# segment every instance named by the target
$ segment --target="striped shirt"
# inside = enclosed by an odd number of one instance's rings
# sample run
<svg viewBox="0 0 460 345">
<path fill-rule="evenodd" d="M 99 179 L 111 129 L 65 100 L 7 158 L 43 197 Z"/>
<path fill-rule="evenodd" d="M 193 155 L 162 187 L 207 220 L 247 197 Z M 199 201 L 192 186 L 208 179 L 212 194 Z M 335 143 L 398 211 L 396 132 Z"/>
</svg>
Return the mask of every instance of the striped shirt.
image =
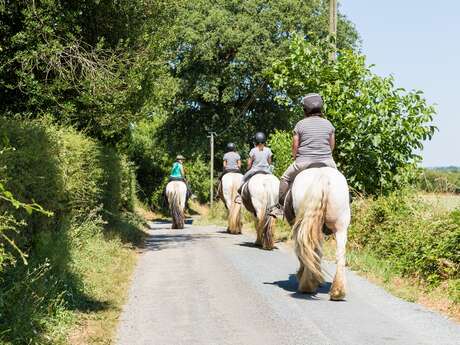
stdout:
<svg viewBox="0 0 460 345">
<path fill-rule="evenodd" d="M 312 160 L 317 161 L 332 158 L 332 152 L 329 141 L 330 137 L 335 131 L 335 129 L 329 121 L 319 116 L 310 116 L 303 119 L 297 123 L 293 132 L 299 136 L 299 145 L 296 157 L 296 162 L 299 163 Z"/>
</svg>

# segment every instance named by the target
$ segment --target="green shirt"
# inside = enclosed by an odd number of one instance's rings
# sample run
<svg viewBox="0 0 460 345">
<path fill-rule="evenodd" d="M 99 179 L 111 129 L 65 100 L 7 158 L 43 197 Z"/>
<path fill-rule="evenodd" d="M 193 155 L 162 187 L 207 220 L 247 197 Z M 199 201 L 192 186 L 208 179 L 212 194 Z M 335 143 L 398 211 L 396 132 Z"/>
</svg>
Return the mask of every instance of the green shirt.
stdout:
<svg viewBox="0 0 460 345">
<path fill-rule="evenodd" d="M 176 178 L 183 178 L 182 173 L 182 164 L 178 162 L 175 162 L 173 165 L 170 176 Z"/>
</svg>

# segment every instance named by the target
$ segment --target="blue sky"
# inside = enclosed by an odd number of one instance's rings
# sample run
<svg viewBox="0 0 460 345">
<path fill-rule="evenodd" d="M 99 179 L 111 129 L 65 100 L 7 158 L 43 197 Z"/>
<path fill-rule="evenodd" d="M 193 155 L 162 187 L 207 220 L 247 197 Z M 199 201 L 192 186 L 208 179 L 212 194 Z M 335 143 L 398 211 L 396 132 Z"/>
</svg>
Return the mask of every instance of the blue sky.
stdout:
<svg viewBox="0 0 460 345">
<path fill-rule="evenodd" d="M 401 0 L 372 1 L 368 0 L 340 0 L 339 4 L 341 12 L 345 14 L 354 22 L 362 40 L 362 51 L 367 57 L 368 63 L 377 65 L 373 70 L 380 75 L 394 75 L 397 85 L 409 89 L 418 89 L 423 90 L 428 101 L 437 104 L 437 114 L 434 121 L 439 130 L 431 141 L 425 144 L 423 166 L 442 166 L 453 165 L 460 166 L 460 86 L 460 1 L 456 0 L 431 1 Z"/>
</svg>

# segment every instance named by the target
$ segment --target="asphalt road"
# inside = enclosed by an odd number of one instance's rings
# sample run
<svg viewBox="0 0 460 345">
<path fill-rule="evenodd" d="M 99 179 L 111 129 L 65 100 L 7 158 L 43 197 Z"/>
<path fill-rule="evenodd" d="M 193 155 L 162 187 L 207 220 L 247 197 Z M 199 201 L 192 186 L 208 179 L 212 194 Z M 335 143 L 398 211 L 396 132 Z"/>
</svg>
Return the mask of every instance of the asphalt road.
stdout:
<svg viewBox="0 0 460 345">
<path fill-rule="evenodd" d="M 346 302 L 329 302 L 328 291 L 334 269 L 333 264 L 325 264 L 328 279 L 315 296 L 296 293 L 297 282 L 295 276 L 298 264 L 292 249 L 280 243 L 275 251 L 264 251 L 252 246 L 254 235 L 230 235 L 225 233 L 223 228 L 187 226 L 185 230 L 169 230 L 170 224 L 164 223 L 151 224 L 150 235 L 135 272 L 127 303 L 123 310 L 117 333 L 117 343 L 121 345 L 160 344 L 313 344 L 317 345 L 334 344 L 402 344 L 437 344 L 441 345 L 460 344 L 460 325 L 419 305 L 402 301 L 353 273 L 347 272 L 349 292 Z"/>
</svg>

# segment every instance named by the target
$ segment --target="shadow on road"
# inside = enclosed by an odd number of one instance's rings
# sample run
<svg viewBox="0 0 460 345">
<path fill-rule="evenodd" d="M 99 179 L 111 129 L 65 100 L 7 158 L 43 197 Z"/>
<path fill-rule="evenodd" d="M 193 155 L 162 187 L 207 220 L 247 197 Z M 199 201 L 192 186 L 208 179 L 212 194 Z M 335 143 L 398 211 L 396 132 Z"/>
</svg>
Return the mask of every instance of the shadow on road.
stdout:
<svg viewBox="0 0 460 345">
<path fill-rule="evenodd" d="M 326 282 L 320 285 L 320 286 L 316 293 L 313 294 L 301 293 L 297 291 L 298 284 L 296 274 L 290 274 L 288 280 L 277 281 L 273 282 L 264 282 L 264 284 L 271 285 L 275 285 L 287 291 L 292 292 L 291 297 L 300 299 L 315 300 L 323 300 L 316 295 L 323 294 L 328 294 L 332 285 L 331 282 Z"/>
<path fill-rule="evenodd" d="M 191 244 L 196 241 L 200 241 L 212 238 L 209 235 L 191 234 L 176 233 L 178 234 L 157 234 L 148 236 L 145 241 L 144 250 L 149 251 L 156 251 L 171 248 L 181 248 Z M 179 232 L 182 230 L 176 230 Z"/>
<path fill-rule="evenodd" d="M 157 218 L 159 219 L 154 219 L 152 222 L 151 221 L 149 226 L 151 230 L 159 230 L 170 229 L 171 223 L 172 225 L 171 219 L 167 218 Z M 194 220 L 193 218 L 188 218 L 185 220 L 185 224 L 188 225 L 192 225 Z M 161 225 L 170 225 L 166 227 Z"/>
<path fill-rule="evenodd" d="M 238 243 L 235 245 L 246 247 L 255 248 L 261 250 L 266 251 L 268 250 L 263 249 L 261 246 L 257 245 L 253 242 L 247 242 L 247 241 L 245 242 Z M 275 246 L 273 249 L 277 249 L 279 248 Z"/>
</svg>

